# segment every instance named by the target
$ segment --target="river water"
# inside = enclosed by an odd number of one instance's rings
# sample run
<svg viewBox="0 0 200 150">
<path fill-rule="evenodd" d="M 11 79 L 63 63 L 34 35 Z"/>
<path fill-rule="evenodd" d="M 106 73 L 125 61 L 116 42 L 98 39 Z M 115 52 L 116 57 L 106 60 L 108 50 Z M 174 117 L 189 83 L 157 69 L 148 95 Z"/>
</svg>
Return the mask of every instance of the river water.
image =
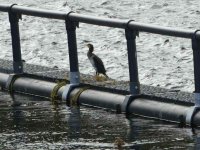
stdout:
<svg viewBox="0 0 200 150">
<path fill-rule="evenodd" d="M 200 13 L 199 8 L 200 4 L 198 0 L 177 0 L 179 1 L 170 0 L 166 1 L 148 0 L 133 1 L 129 0 L 100 0 L 96 1 L 90 0 L 31 0 L 0 0 L 0 4 L 9 4 L 16 3 L 24 6 L 64 11 L 73 11 L 78 13 L 109 18 L 129 19 L 133 19 L 138 22 L 149 23 L 157 25 L 172 27 L 187 29 L 199 29 L 200 22 L 199 17 Z M 165 87 L 166 88 L 191 92 L 194 91 L 193 70 L 193 61 L 192 56 L 191 41 L 187 39 L 177 38 L 144 33 L 140 33 L 140 35 L 137 39 L 138 64 L 139 68 L 139 77 L 142 84 Z M 62 69 L 69 69 L 68 56 L 67 41 L 64 21 L 52 20 L 37 18 L 24 15 L 22 21 L 20 21 L 20 28 L 22 52 L 23 58 L 27 63 L 44 65 L 52 67 L 56 66 Z M 95 72 L 86 56 L 87 50 L 85 45 L 89 42 L 94 44 L 95 52 L 103 61 L 106 67 L 107 73 L 109 77 L 119 80 L 128 80 L 128 74 L 127 55 L 125 35 L 123 30 L 84 24 L 80 24 L 80 26 L 77 30 L 77 38 L 79 58 L 80 72 L 86 74 L 94 74 Z M 1 53 L 0 58 L 8 59 L 12 59 L 9 23 L 6 13 L 0 13 L 0 24 L 1 28 L 0 45 L 3 50 Z"/>
<path fill-rule="evenodd" d="M 71 149 L 103 149 L 118 149 L 115 143 L 117 137 L 124 141 L 124 145 L 120 148 L 122 149 L 151 150 L 194 149 L 198 150 L 200 148 L 199 144 L 200 142 L 199 138 L 200 134 L 198 130 L 192 132 L 191 128 L 180 128 L 175 124 L 165 124 L 164 122 L 140 118 L 135 116 L 126 116 L 123 114 L 117 114 L 107 111 L 98 109 L 81 107 L 67 108 L 65 104 L 57 106 L 53 105 L 45 99 L 41 99 L 34 97 L 23 96 L 17 95 L 11 96 L 4 92 L 0 92 L 0 149 L 9 150 L 14 150 L 19 149 L 23 150 L 28 149 L 34 150 L 41 149 Z"/>
<path fill-rule="evenodd" d="M 0 92 L 0 149 L 7 149 L 11 150 L 20 149 L 116 149 L 114 142 L 117 137 L 124 141 L 123 149 L 158 149 L 162 150 L 181 149 L 200 149 L 199 145 L 200 141 L 198 129 L 194 132 L 187 128 L 180 128 L 176 125 L 153 120 L 144 119 L 134 116 L 126 116 L 122 114 L 117 114 L 103 110 L 97 110 L 93 108 L 67 108 L 65 104 L 57 106 L 52 105 L 51 102 L 33 97 L 20 96 L 20 95 L 11 96 L 3 92 Z M 170 0 L 166 1 L 146 0 L 135 1 L 127 0 L 100 0 L 96 1 L 90 0 L 28 0 L 0 0 L 0 4 L 7 4 L 16 3 L 24 6 L 65 11 L 67 12 L 72 10 L 78 13 L 111 18 L 132 19 L 140 22 L 172 27 L 198 30 L 200 21 L 199 18 L 199 4 L 198 0 L 180 0 L 176 1 Z M 191 44 L 190 40 L 150 34 L 144 33 L 140 33 L 137 43 L 139 74 L 140 82 L 144 84 L 191 92 L 194 90 L 193 85 L 193 65 Z M 43 19 L 28 16 L 24 16 L 20 24 L 20 29 L 22 53 L 23 58 L 27 63 L 36 64 L 52 67 L 56 66 L 61 69 L 69 69 L 68 58 L 67 41 L 64 21 Z M 102 58 L 107 70 L 108 76 L 118 80 L 128 80 L 128 71 L 126 45 L 124 30 L 81 24 L 77 31 L 77 38 L 80 72 L 87 74 L 94 74 L 92 67 L 86 56 L 87 50 L 85 46 L 88 43 L 93 43 L 95 47 L 95 53 Z M 12 60 L 9 23 L 7 13 L 0 13 L 0 41 L 1 53 L 0 58 Z"/>
</svg>

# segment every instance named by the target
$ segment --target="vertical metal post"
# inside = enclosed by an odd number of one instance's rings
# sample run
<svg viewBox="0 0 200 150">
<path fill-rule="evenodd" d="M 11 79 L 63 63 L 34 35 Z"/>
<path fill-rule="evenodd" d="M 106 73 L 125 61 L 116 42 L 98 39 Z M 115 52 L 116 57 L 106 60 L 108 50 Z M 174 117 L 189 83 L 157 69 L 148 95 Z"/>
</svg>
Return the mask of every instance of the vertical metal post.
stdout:
<svg viewBox="0 0 200 150">
<path fill-rule="evenodd" d="M 199 64 L 200 60 L 200 39 L 197 39 L 196 34 L 200 30 L 196 30 L 194 33 L 193 37 L 192 38 L 192 44 L 193 54 L 194 70 L 194 76 L 195 88 L 194 95 L 195 105 L 189 108 L 186 114 L 186 124 L 190 125 L 192 128 L 193 124 L 193 120 L 194 116 L 196 113 L 196 112 L 200 110 L 200 62 Z"/>
<path fill-rule="evenodd" d="M 70 102 L 69 97 L 70 93 L 75 87 L 79 86 L 80 80 L 79 68 L 78 63 L 77 45 L 76 40 L 76 27 L 77 23 L 72 21 L 69 18 L 69 14 L 72 12 L 69 12 L 66 17 L 66 18 L 65 22 L 66 26 L 68 41 L 68 49 L 69 53 L 70 69 L 70 84 L 66 85 L 62 95 L 62 100 L 66 100 L 66 104 L 69 106 L 70 106 Z"/>
<path fill-rule="evenodd" d="M 79 84 L 80 82 L 80 77 L 78 63 L 77 47 L 76 38 L 76 22 L 70 21 L 70 19 L 66 19 L 66 26 L 68 41 L 69 60 L 70 62 L 70 84 Z"/>
<path fill-rule="evenodd" d="M 19 74 L 19 73 L 23 73 L 23 63 L 21 57 L 21 51 L 20 40 L 19 27 L 18 23 L 20 16 L 21 15 L 11 11 L 12 7 L 11 6 L 9 13 L 9 18 L 11 30 L 12 44 L 13 60 L 13 65 L 14 73 Z"/>
<path fill-rule="evenodd" d="M 196 34 L 196 32 L 200 30 L 197 30 L 197 31 L 196 30 L 192 39 L 192 43 L 193 55 L 194 69 L 194 73 L 195 89 L 195 104 L 196 106 L 200 106 L 200 39 L 197 39 Z"/>
<path fill-rule="evenodd" d="M 128 58 L 129 69 L 130 83 L 130 94 L 135 95 L 139 94 L 140 92 L 140 87 L 138 73 L 137 57 L 136 44 L 136 35 L 139 33 L 136 31 L 132 30 L 127 27 L 125 30 L 125 34 L 127 42 Z"/>
</svg>

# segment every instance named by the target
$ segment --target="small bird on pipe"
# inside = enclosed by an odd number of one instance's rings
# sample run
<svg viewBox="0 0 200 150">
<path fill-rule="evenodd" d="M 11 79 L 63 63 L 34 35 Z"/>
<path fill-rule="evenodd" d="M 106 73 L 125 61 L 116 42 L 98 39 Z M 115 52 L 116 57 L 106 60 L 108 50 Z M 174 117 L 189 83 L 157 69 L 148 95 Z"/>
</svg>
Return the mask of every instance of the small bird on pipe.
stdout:
<svg viewBox="0 0 200 150">
<path fill-rule="evenodd" d="M 104 65 L 102 61 L 98 56 L 93 53 L 94 49 L 93 45 L 91 44 L 87 44 L 87 46 L 89 49 L 87 53 L 87 56 L 90 61 L 96 72 L 96 79 L 99 80 L 100 80 L 99 78 L 100 76 L 98 75 L 102 74 L 107 78 L 109 78 L 106 73 L 106 71 Z"/>
</svg>

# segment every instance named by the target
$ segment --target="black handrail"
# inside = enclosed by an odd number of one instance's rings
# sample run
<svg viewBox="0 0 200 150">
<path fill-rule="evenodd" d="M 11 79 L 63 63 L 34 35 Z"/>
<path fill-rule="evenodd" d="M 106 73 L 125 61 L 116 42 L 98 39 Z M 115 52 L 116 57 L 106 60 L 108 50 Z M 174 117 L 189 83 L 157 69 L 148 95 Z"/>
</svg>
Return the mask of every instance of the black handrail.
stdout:
<svg viewBox="0 0 200 150">
<path fill-rule="evenodd" d="M 195 30 L 190 30 L 174 28 L 158 26 L 159 25 L 154 25 L 148 24 L 132 21 L 133 22 L 129 23 L 129 28 L 135 30 L 157 34 L 186 38 L 192 38 L 193 34 L 194 34 Z M 104 26 L 119 28 L 126 28 L 126 25 L 129 20 L 119 19 L 107 18 L 97 17 L 86 15 L 79 14 L 75 13 L 71 13 L 69 16 L 70 20 L 84 23 L 97 25 Z M 26 15 L 41 17 L 65 20 L 65 18 L 68 13 L 69 12 L 56 11 L 41 9 L 31 8 L 22 6 L 18 6 L 16 5 L 12 7 L 12 11 L 18 13 Z M 10 5 L 2 5 L 1 3 L 0 7 L 0 11 L 7 12 L 9 12 L 10 8 Z M 196 35 L 199 40 L 200 38 L 200 32 Z"/>
</svg>

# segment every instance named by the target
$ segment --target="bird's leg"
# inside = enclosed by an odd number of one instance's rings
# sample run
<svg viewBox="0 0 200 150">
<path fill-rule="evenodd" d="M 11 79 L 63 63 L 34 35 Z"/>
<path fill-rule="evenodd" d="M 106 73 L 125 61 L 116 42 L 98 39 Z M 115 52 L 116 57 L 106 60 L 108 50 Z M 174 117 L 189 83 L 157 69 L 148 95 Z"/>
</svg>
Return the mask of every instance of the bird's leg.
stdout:
<svg viewBox="0 0 200 150">
<path fill-rule="evenodd" d="M 94 80 L 99 80 L 97 79 L 98 77 L 98 72 L 96 70 L 95 74 L 94 78 L 96 79 Z"/>
<path fill-rule="evenodd" d="M 95 75 L 96 81 L 101 81 L 101 79 L 98 72 L 96 70 L 96 77 Z"/>
</svg>

